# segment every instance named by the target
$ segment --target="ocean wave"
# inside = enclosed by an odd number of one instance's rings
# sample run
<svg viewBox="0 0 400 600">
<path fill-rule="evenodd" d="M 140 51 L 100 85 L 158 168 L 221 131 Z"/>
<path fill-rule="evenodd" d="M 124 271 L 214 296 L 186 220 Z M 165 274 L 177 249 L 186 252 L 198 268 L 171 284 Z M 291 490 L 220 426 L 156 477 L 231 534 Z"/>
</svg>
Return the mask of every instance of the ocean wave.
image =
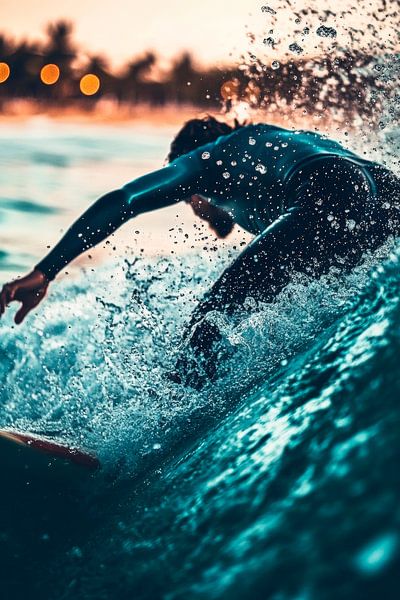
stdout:
<svg viewBox="0 0 400 600">
<path fill-rule="evenodd" d="M 50 206 L 42 204 L 32 201 L 24 199 L 14 198 L 8 198 L 0 197 L 0 210 L 10 210 L 22 213 L 39 214 L 53 214 L 61 212 L 62 209 L 54 206 Z"/>
<path fill-rule="evenodd" d="M 96 396 L 99 421 L 86 415 L 81 424 L 97 442 L 103 458 L 115 460 L 122 451 L 128 458 L 123 468 L 131 473 L 131 484 L 126 488 L 117 483 L 112 493 L 119 506 L 115 514 L 104 513 L 101 534 L 62 558 L 63 573 L 70 584 L 63 592 L 62 599 L 80 596 L 93 600 L 112 583 L 113 596 L 131 594 L 139 598 L 284 598 L 355 598 L 394 597 L 400 548 L 398 497 L 400 444 L 398 437 L 400 380 L 398 376 L 400 311 L 399 294 L 400 252 L 387 247 L 346 277 L 335 273 L 314 282 L 296 282 L 270 306 L 251 310 L 242 322 L 233 326 L 228 335 L 237 342 L 238 354 L 232 359 L 231 372 L 203 395 L 187 391 L 178 400 L 163 383 L 166 349 L 176 337 L 177 329 L 167 333 L 168 309 L 149 315 L 150 297 L 161 307 L 159 295 L 153 294 L 150 270 L 142 276 L 142 304 L 134 295 L 127 310 L 112 289 L 107 307 L 110 319 L 104 346 L 132 347 L 139 338 L 149 344 L 153 332 L 164 350 L 146 355 L 143 348 L 132 357 L 122 353 L 114 364 L 104 363 L 105 380 L 120 375 L 122 388 L 128 371 L 141 394 L 136 397 L 127 390 L 118 406 Z M 143 449 L 159 455 L 157 467 L 135 477 Z M 205 419 L 210 412 L 219 417 L 198 429 L 192 416 L 198 409 Z M 96 297 L 86 298 L 97 318 L 105 316 L 94 308 Z M 163 455 L 163 446 L 174 441 L 175 451 Z M 190 443 L 179 443 L 192 427 Z M 165 279 L 171 262 L 163 262 Z M 181 273 L 191 266 L 183 260 Z M 132 266 L 124 273 L 134 277 Z M 143 330 L 137 329 L 141 313 Z M 94 398 L 90 389 L 85 397 Z"/>
<path fill-rule="evenodd" d="M 304 355 L 326 329 L 345 315 L 368 283 L 371 269 L 388 252 L 387 248 L 369 258 L 349 275 L 333 272 L 317 281 L 308 281 L 301 277 L 291 283 L 272 304 L 255 306 L 249 298 L 246 312 L 238 322 L 222 321 L 222 332 L 236 351 L 223 376 L 215 385 L 208 385 L 199 393 L 168 381 L 167 373 L 173 369 L 182 330 L 198 298 L 227 259 L 222 254 L 211 271 L 207 259 L 193 255 L 180 258 L 143 259 L 106 268 L 95 274 L 89 273 L 78 281 L 55 283 L 49 297 L 26 326 L 10 329 L 8 320 L 1 322 L 3 360 L 0 368 L 3 381 L 1 424 L 45 431 L 58 431 L 75 442 L 93 447 L 105 463 L 118 464 L 123 456 L 128 472 L 138 467 L 143 456 L 161 454 L 181 438 L 193 413 L 215 415 L 237 402 L 254 388 L 286 369 L 289 362 Z"/>
</svg>

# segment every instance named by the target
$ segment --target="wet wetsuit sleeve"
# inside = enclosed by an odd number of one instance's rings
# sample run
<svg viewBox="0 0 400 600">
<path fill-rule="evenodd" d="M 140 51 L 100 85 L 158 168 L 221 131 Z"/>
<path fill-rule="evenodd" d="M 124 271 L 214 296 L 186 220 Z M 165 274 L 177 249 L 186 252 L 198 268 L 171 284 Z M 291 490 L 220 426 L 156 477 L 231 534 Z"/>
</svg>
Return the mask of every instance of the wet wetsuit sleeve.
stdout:
<svg viewBox="0 0 400 600">
<path fill-rule="evenodd" d="M 80 254 L 102 241 L 129 219 L 142 213 L 165 207 L 186 198 L 197 191 L 201 175 L 201 162 L 195 152 L 179 158 L 166 167 L 136 179 L 101 197 L 86 211 L 82 214 L 45 258 L 35 266 L 50 280 L 54 279 L 58 272 Z"/>
</svg>

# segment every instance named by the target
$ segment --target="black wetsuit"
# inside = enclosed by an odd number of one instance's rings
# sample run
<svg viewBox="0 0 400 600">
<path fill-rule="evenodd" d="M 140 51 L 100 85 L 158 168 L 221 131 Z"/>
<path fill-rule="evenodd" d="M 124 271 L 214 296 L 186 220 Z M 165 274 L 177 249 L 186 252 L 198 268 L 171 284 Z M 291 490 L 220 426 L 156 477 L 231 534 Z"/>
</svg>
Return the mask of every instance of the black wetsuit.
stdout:
<svg viewBox="0 0 400 600">
<path fill-rule="evenodd" d="M 292 272 L 301 271 L 317 277 L 334 265 L 351 267 L 358 263 L 366 250 L 378 248 L 391 234 L 397 236 L 400 231 L 400 185 L 397 177 L 382 166 L 361 158 L 334 141 L 312 132 L 288 130 L 270 125 L 259 124 L 240 128 L 177 159 L 164 168 L 139 178 L 102 197 L 79 218 L 56 246 L 37 266 L 50 280 L 75 257 L 104 238 L 131 217 L 187 199 L 194 194 L 199 194 L 230 214 L 235 222 L 256 236 L 214 285 L 194 313 L 185 337 L 198 355 L 206 357 L 205 368 L 209 376 L 214 375 L 215 363 L 209 360 L 211 346 L 219 339 L 219 331 L 205 316 L 212 309 L 232 312 L 241 307 L 245 298 L 250 296 L 263 301 L 271 301 L 288 282 Z"/>
</svg>

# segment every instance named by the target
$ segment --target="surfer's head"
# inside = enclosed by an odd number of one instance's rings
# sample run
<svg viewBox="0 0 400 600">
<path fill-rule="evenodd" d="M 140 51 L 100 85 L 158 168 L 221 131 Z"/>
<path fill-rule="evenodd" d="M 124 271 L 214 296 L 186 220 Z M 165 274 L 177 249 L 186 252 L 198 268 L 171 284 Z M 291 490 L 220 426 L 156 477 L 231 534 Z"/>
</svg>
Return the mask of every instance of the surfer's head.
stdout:
<svg viewBox="0 0 400 600">
<path fill-rule="evenodd" d="M 232 126 L 220 121 L 209 115 L 202 118 L 192 119 L 186 122 L 171 143 L 170 151 L 166 160 L 170 162 L 183 155 L 188 153 L 198 147 L 214 141 L 220 137 L 231 133 L 233 130 L 242 126 L 237 122 Z M 195 214 L 207 222 L 213 231 L 218 237 L 223 238 L 227 236 L 233 229 L 234 223 L 230 215 L 224 211 L 211 205 L 204 199 L 196 195 L 188 199 Z"/>
<path fill-rule="evenodd" d="M 216 140 L 223 135 L 227 135 L 237 128 L 242 126 L 236 121 L 233 127 L 225 123 L 220 121 L 209 115 L 202 118 L 192 119 L 186 122 L 171 143 L 170 150 L 167 158 L 167 162 L 171 162 L 180 156 L 185 154 L 201 146 Z"/>
</svg>

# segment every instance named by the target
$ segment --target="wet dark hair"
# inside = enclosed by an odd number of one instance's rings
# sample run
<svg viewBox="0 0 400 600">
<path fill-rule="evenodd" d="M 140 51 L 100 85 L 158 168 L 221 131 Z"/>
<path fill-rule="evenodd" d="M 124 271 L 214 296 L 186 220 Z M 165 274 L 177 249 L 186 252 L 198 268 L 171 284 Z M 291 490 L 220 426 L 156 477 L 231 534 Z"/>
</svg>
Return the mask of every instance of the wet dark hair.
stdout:
<svg viewBox="0 0 400 600">
<path fill-rule="evenodd" d="M 227 135 L 236 129 L 245 125 L 245 123 L 241 124 L 235 119 L 234 126 L 231 126 L 226 123 L 220 121 L 209 115 L 202 118 L 192 119 L 186 122 L 173 140 L 170 147 L 170 151 L 167 157 L 167 161 L 171 162 L 180 156 L 185 154 L 199 147 L 215 140 L 224 135 Z"/>
</svg>

